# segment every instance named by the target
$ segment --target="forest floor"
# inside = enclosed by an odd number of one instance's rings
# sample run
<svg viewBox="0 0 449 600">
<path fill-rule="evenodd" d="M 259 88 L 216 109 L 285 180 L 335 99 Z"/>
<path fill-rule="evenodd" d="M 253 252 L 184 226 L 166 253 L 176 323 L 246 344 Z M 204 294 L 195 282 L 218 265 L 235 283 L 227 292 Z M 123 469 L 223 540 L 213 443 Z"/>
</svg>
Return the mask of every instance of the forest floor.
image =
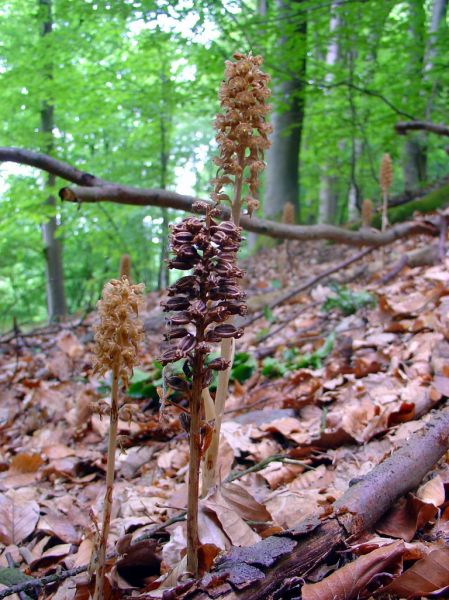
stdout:
<svg viewBox="0 0 449 600">
<path fill-rule="evenodd" d="M 226 408 L 220 457 L 221 486 L 200 503 L 200 540 L 204 547 L 203 566 L 229 547 L 250 545 L 290 527 L 308 516 L 324 515 L 352 483 L 362 477 L 426 424 L 430 410 L 442 407 L 449 396 L 449 262 L 404 269 L 385 284 L 381 279 L 404 253 L 429 244 L 428 238 L 416 237 L 374 252 L 271 309 L 283 294 L 359 252 L 351 248 L 315 242 L 277 246 L 243 262 L 250 317 L 264 314 L 246 327 L 244 337 L 239 339 L 230 396 Z M 0 567 L 15 566 L 35 578 L 88 564 L 103 500 L 108 419 L 95 413 L 95 403 L 110 393 L 110 382 L 92 374 L 93 325 L 97 316 L 94 312 L 83 319 L 21 335 L 3 336 L 0 352 Z M 157 363 L 162 335 L 161 294 L 150 293 L 143 316 L 146 332 L 140 363 L 127 394 L 137 409 L 131 421 L 118 422 L 123 453 L 118 453 L 110 550 L 123 551 L 130 541 L 149 533 L 153 537 L 128 549 L 126 555 L 110 561 L 109 577 L 115 590 L 110 597 L 159 598 L 176 576 L 167 574 L 179 564 L 185 552 L 186 477 L 189 459 L 187 436 L 180 424 L 176 407 L 169 407 L 160 419 L 156 389 L 161 383 L 161 370 Z M 370 588 L 391 583 L 385 598 L 429 597 L 436 590 L 444 598 L 449 585 L 448 549 L 449 539 L 449 457 L 447 453 L 416 491 L 400 501 L 379 523 L 344 552 L 329 557 L 308 576 L 310 584 L 339 571 L 358 556 L 377 550 L 384 555 L 377 568 L 368 562 L 357 576 L 367 578 L 365 588 L 354 593 L 310 588 L 308 599 L 370 597 Z M 89 595 L 86 572 L 48 587 L 45 597 L 55 600 L 87 599 Z M 387 560 L 397 540 L 403 540 L 402 552 Z"/>
</svg>

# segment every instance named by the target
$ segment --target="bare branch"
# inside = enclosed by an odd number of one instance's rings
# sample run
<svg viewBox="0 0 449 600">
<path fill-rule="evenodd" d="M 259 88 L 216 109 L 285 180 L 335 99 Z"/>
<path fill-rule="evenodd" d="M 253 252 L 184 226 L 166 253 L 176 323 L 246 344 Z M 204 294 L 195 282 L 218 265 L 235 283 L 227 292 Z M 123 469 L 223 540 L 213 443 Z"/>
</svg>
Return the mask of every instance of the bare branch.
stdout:
<svg viewBox="0 0 449 600">
<path fill-rule="evenodd" d="M 93 203 L 107 201 L 123 204 L 142 206 L 157 206 L 177 209 L 191 212 L 193 204 L 198 198 L 160 189 L 144 189 L 113 184 L 77 169 L 68 164 L 41 153 L 17 148 L 0 148 L 0 161 L 8 161 L 35 167 L 53 174 L 77 185 L 73 187 L 60 189 L 60 198 L 66 201 Z M 354 246 L 369 246 L 380 247 L 391 243 L 398 239 L 417 234 L 438 235 L 439 230 L 437 221 L 434 222 L 430 219 L 425 222 L 408 222 L 395 225 L 383 233 L 373 230 L 352 231 L 331 225 L 314 225 L 308 226 L 288 225 L 254 217 L 243 216 L 240 223 L 243 229 L 279 239 L 310 240 L 325 239 Z M 230 217 L 230 210 L 224 205 L 221 209 L 221 218 L 226 219 Z"/>
<path fill-rule="evenodd" d="M 11 162 L 31 166 L 47 172 L 78 185 L 86 186 L 97 185 L 105 185 L 107 182 L 89 173 L 82 171 L 48 155 L 24 149 L 13 147 L 0 147 L 0 162 Z"/>
<path fill-rule="evenodd" d="M 397 133 L 401 135 L 406 135 L 407 131 L 418 130 L 423 130 L 431 132 L 441 136 L 445 136 L 449 137 L 449 127 L 442 124 L 438 124 L 430 122 L 413 120 L 413 121 L 404 122 L 400 122 L 395 125 L 395 129 Z"/>
</svg>

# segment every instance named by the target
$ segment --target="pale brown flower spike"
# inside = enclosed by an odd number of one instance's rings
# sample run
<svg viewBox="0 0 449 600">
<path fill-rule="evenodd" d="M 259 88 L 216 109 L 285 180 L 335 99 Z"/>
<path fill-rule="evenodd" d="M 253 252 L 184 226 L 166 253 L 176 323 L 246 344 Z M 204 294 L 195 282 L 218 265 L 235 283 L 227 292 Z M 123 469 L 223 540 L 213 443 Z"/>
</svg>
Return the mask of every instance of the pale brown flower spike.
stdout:
<svg viewBox="0 0 449 600">
<path fill-rule="evenodd" d="M 94 326 L 96 344 L 95 349 L 94 372 L 104 376 L 108 371 L 118 367 L 119 371 L 118 375 L 124 386 L 127 386 L 137 359 L 138 346 L 143 336 L 143 330 L 138 315 L 139 308 L 142 302 L 143 284 L 133 285 L 129 283 L 128 278 L 124 276 L 119 280 L 112 279 L 104 287 L 102 298 L 97 304 L 101 324 Z"/>
<path fill-rule="evenodd" d="M 111 405 L 107 411 L 110 419 L 106 481 L 106 490 L 103 509 L 103 521 L 101 533 L 96 550 L 97 556 L 94 562 L 96 569 L 96 578 L 94 600 L 103 600 L 106 563 L 106 553 L 111 514 L 117 440 L 117 431 L 119 414 L 119 379 L 127 387 L 137 360 L 138 348 L 144 331 L 138 314 L 142 302 L 143 284 L 132 285 L 125 275 L 119 280 L 111 280 L 104 287 L 102 297 L 97 306 L 101 322 L 95 328 L 95 349 L 94 372 L 104 375 L 112 370 Z M 123 405 L 120 410 L 125 415 L 127 405 Z"/>
<path fill-rule="evenodd" d="M 362 221 L 362 227 L 367 228 L 371 227 L 373 209 L 373 205 L 371 200 L 369 199 L 364 199 L 362 203 L 361 213 Z"/>
<path fill-rule="evenodd" d="M 294 204 L 290 202 L 286 202 L 283 207 L 282 218 L 282 222 L 283 224 L 294 225 L 295 223 L 295 209 Z"/>
<path fill-rule="evenodd" d="M 393 167 L 392 160 L 389 154 L 387 153 L 383 155 L 380 168 L 379 178 L 380 182 L 380 186 L 382 193 L 383 199 L 382 222 L 382 231 L 385 231 L 388 226 L 388 194 L 392 184 L 393 176 Z"/>
<path fill-rule="evenodd" d="M 216 117 L 215 126 L 218 131 L 216 138 L 219 148 L 219 156 L 214 159 L 219 168 L 217 176 L 212 182 L 215 188 L 211 198 L 217 203 L 223 201 L 231 202 L 232 221 L 238 227 L 242 208 L 244 202 L 250 215 L 258 208 L 257 192 L 260 174 L 265 167 L 264 154 L 270 145 L 268 136 L 273 128 L 265 121 L 271 107 L 265 103 L 271 94 L 268 86 L 269 76 L 261 70 L 263 57 L 234 53 L 234 61 L 226 61 L 225 77 L 220 89 L 219 96 L 223 113 Z M 217 391 L 213 402 L 207 390 L 202 391 L 208 416 L 216 421 L 211 442 L 205 457 L 203 473 L 203 496 L 217 482 L 217 466 L 221 423 L 228 391 L 230 375 L 234 356 L 235 341 L 231 338 L 221 340 L 221 360 L 230 366 L 218 374 Z M 223 191 L 226 186 L 233 186 L 233 198 Z M 232 323 L 232 315 L 227 322 Z M 247 188 L 246 196 L 244 188 L 245 184 Z"/>
<path fill-rule="evenodd" d="M 217 177 L 213 180 L 214 190 L 211 196 L 215 202 L 227 201 L 232 204 L 233 222 L 238 225 L 242 206 L 245 202 L 249 215 L 258 208 L 257 194 L 259 182 L 259 174 L 265 169 L 264 152 L 270 145 L 268 137 L 272 127 L 266 123 L 266 117 L 271 107 L 265 104 L 271 93 L 268 87 L 269 76 L 260 69 L 263 57 L 234 53 L 235 62 L 226 60 L 225 77 L 220 89 L 219 97 L 223 113 L 216 116 L 215 127 L 218 131 L 216 138 L 219 148 L 219 156 L 214 159 L 215 164 L 219 167 Z M 223 189 L 229 185 L 233 186 L 235 195 L 232 199 Z M 245 183 L 248 187 L 247 195 L 242 199 L 242 188 Z"/>
</svg>

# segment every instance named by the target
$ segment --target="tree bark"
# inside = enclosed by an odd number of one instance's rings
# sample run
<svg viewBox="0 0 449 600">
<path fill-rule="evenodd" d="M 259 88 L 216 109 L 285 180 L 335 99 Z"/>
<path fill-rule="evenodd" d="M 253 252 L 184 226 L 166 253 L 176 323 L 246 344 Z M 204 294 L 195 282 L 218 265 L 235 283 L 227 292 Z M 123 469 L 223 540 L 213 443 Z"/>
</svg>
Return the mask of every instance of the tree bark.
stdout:
<svg viewBox="0 0 449 600">
<path fill-rule="evenodd" d="M 48 316 L 50 321 L 62 319 L 66 314 L 66 303 L 64 289 L 64 284 L 61 240 L 56 235 L 58 227 L 56 218 L 54 215 L 42 225 L 42 235 L 44 247 L 44 253 L 46 264 L 46 280 Z M 54 107 L 52 103 L 44 101 L 41 111 L 41 123 L 40 130 L 45 140 L 45 152 L 50 154 L 53 150 L 53 141 L 52 134 L 54 126 Z M 42 11 L 43 19 L 41 35 L 44 38 L 52 32 L 53 25 L 52 16 L 52 0 L 38 0 L 39 11 Z M 53 189 L 55 183 L 55 175 L 51 173 L 48 176 L 46 186 Z M 55 197 L 49 194 L 46 204 L 52 207 L 56 206 Z M 52 80 L 52 69 L 50 64 L 46 69 L 46 78 Z"/>
<path fill-rule="evenodd" d="M 417 114 L 423 114 L 422 97 L 422 92 L 418 95 L 417 90 L 421 83 L 423 75 L 424 61 L 425 10 L 423 0 L 409 0 L 408 4 L 409 16 L 409 55 L 408 66 L 405 73 L 408 85 L 411 91 L 405 95 L 407 106 L 412 106 Z M 410 190 L 420 186 L 427 178 L 427 156 L 426 137 L 420 132 L 407 137 L 404 145 L 403 158 L 403 174 L 405 190 Z"/>
<path fill-rule="evenodd" d="M 280 22 L 284 29 L 279 40 L 280 50 L 296 47 L 297 59 L 293 65 L 294 70 L 289 66 L 288 78 L 278 78 L 273 87 L 273 98 L 277 105 L 271 120 L 273 128 L 271 139 L 271 146 L 267 154 L 266 189 L 264 204 L 264 215 L 273 218 L 279 217 L 282 213 L 284 205 L 289 202 L 293 204 L 297 211 L 299 196 L 299 178 L 300 150 L 304 116 L 304 97 L 306 62 L 307 27 L 306 12 L 299 14 L 294 9 L 304 4 L 304 0 L 276 0 Z M 296 23 L 293 35 L 289 33 L 289 15 L 295 17 Z M 283 60 L 281 55 L 279 61 Z"/>
<path fill-rule="evenodd" d="M 319 200 L 319 208 L 318 223 L 335 223 L 338 212 L 338 178 L 335 174 L 331 174 L 332 165 L 324 164 L 322 167 L 322 173 L 320 177 Z M 327 69 L 326 82 L 331 85 L 334 78 L 332 71 L 335 66 L 340 59 L 341 55 L 340 45 L 338 36 L 342 23 L 342 18 L 340 6 L 340 0 L 335 0 L 331 6 L 331 14 L 329 28 L 329 35 L 330 41 L 327 50 L 325 62 Z M 332 162 L 335 167 L 334 160 Z"/>
<path fill-rule="evenodd" d="M 213 572 L 205 576 L 189 593 L 186 598 L 197 600 L 209 600 L 208 590 L 214 582 L 220 581 L 220 589 L 214 589 L 214 598 L 224 598 L 228 600 L 265 600 L 276 592 L 278 598 L 287 597 L 288 578 L 293 578 L 299 589 L 299 579 L 340 545 L 348 537 L 356 537 L 373 527 L 380 518 L 400 496 L 416 488 L 427 473 L 445 453 L 449 446 L 449 408 L 445 408 L 435 412 L 423 429 L 412 437 L 400 448 L 366 475 L 349 487 L 345 494 L 334 504 L 332 515 L 324 520 L 309 518 L 283 534 L 266 538 L 254 546 L 245 548 L 234 548 L 226 555 L 219 559 Z"/>
<path fill-rule="evenodd" d="M 425 77 L 427 80 L 431 73 L 438 51 L 437 45 L 439 36 L 442 35 L 442 28 L 447 35 L 447 28 L 445 22 L 448 4 L 448 0 L 433 0 L 431 21 L 429 29 L 429 38 L 426 51 L 425 62 Z M 437 93 L 439 85 L 435 80 L 431 86 L 431 90 L 427 102 L 425 116 L 426 120 L 431 120 L 433 108 L 434 99 Z"/>
</svg>

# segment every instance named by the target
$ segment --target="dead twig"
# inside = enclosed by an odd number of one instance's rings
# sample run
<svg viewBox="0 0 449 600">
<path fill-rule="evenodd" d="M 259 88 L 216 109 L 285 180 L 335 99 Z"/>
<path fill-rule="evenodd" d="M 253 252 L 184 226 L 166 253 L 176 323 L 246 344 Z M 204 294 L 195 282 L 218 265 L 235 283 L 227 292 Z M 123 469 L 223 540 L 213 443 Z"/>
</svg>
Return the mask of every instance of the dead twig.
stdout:
<svg viewBox="0 0 449 600">
<path fill-rule="evenodd" d="M 44 154 L 18 148 L 1 147 L 0 152 L 0 162 L 12 162 L 33 166 L 76 184 L 73 188 L 62 188 L 59 193 L 62 200 L 76 203 L 85 202 L 93 203 L 106 201 L 139 206 L 156 206 L 173 208 L 192 212 L 192 205 L 199 199 L 162 189 L 143 189 L 111 183 Z M 241 218 L 240 223 L 243 229 L 279 239 L 315 240 L 320 239 L 327 239 L 350 245 L 380 247 L 391 243 L 398 239 L 421 233 L 436 236 L 438 231 L 435 223 L 430 219 L 425 222 L 413 221 L 394 225 L 388 231 L 381 233 L 375 230 L 367 230 L 351 231 L 343 228 L 325 224 L 304 226 L 283 224 L 246 215 Z M 221 206 L 221 219 L 230 219 L 230 211 L 227 207 Z"/>
<path fill-rule="evenodd" d="M 282 304 L 302 292 L 315 285 L 319 282 L 336 272 L 347 267 L 368 255 L 376 248 L 370 247 L 345 260 L 333 267 L 331 267 L 320 274 L 310 279 L 298 287 L 282 295 L 272 302 L 268 304 L 268 308 L 272 309 Z M 264 312 L 260 311 L 245 321 L 243 326 L 246 327 L 254 322 L 263 316 Z"/>
</svg>

